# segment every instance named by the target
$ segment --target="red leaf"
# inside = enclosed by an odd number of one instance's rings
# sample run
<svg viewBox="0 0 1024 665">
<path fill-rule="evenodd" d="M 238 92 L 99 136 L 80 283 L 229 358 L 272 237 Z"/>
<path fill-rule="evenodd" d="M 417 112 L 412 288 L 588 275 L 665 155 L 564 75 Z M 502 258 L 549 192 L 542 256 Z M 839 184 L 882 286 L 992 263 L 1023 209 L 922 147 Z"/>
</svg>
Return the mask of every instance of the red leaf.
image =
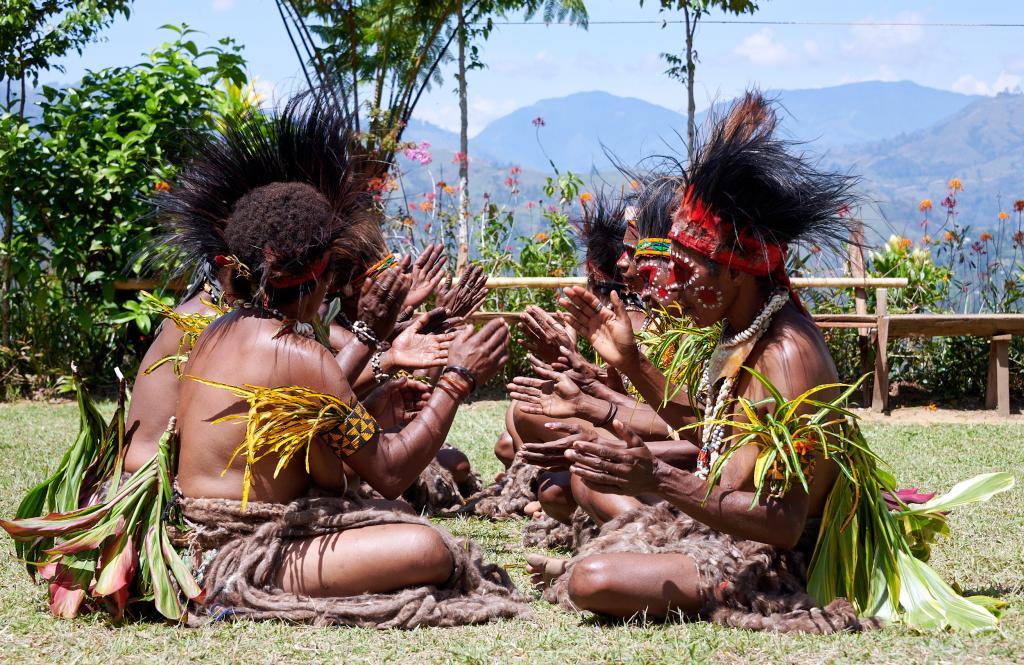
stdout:
<svg viewBox="0 0 1024 665">
<path fill-rule="evenodd" d="M 135 548 L 133 534 L 127 532 L 123 532 L 116 537 L 110 540 L 105 544 L 101 553 L 96 585 L 92 592 L 95 596 L 100 597 L 119 593 L 122 589 L 127 590 L 131 583 L 138 568 L 138 553 Z"/>
<path fill-rule="evenodd" d="M 49 585 L 50 605 L 51 612 L 56 616 L 67 618 L 75 618 L 78 614 L 82 603 L 86 595 L 86 589 L 92 577 L 87 571 L 68 567 L 58 562 L 56 575 Z"/>
<path fill-rule="evenodd" d="M 0 520 L 0 525 L 14 540 L 28 540 L 38 537 L 48 537 L 59 536 L 69 532 L 89 528 L 94 525 L 109 511 L 109 507 L 103 506 L 91 506 L 84 509 L 67 513 L 51 513 L 42 517 L 17 520 Z"/>
<path fill-rule="evenodd" d="M 45 551 L 47 555 L 60 554 L 70 554 L 97 549 L 102 546 L 104 542 L 112 536 L 116 537 L 124 532 L 125 520 L 123 515 L 118 517 L 117 522 L 111 521 L 94 527 L 84 532 L 74 536 L 68 540 Z"/>
</svg>

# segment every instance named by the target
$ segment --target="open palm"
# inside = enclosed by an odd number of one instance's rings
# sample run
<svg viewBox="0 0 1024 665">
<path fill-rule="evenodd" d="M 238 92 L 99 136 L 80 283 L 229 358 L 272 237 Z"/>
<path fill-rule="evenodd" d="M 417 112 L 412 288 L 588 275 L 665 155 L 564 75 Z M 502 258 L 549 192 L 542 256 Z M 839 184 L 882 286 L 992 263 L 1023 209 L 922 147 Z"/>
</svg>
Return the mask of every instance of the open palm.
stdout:
<svg viewBox="0 0 1024 665">
<path fill-rule="evenodd" d="M 601 307 L 598 298 L 581 287 L 569 287 L 564 290 L 563 294 L 558 303 L 568 311 L 570 323 L 575 330 L 587 340 L 606 362 L 614 367 L 619 367 L 639 354 L 631 322 L 623 304 L 617 293 L 613 292 L 611 297 L 612 305 L 611 309 Z"/>
</svg>

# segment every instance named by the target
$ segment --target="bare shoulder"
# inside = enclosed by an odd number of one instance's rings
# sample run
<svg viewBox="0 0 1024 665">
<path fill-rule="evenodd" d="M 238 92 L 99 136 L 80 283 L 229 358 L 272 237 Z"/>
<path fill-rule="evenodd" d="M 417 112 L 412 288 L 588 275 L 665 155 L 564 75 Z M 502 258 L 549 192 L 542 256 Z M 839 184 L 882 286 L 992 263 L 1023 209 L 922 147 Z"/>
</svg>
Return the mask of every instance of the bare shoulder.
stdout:
<svg viewBox="0 0 1024 665">
<path fill-rule="evenodd" d="M 794 305 L 788 304 L 774 319 L 771 326 L 748 360 L 748 365 L 762 374 L 778 388 L 786 398 L 792 398 L 813 387 L 838 381 L 835 365 L 821 331 L 811 318 L 798 311 Z M 743 378 L 753 392 L 761 392 L 755 381 L 751 382 L 750 376 Z"/>
</svg>

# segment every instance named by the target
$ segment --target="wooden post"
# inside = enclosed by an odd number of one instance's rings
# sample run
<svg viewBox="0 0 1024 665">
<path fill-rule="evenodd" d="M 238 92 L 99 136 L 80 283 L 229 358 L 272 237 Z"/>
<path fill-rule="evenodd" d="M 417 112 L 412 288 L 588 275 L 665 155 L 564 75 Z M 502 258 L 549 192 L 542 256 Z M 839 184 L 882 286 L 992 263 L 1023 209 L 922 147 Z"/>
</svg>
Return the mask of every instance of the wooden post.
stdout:
<svg viewBox="0 0 1024 665">
<path fill-rule="evenodd" d="M 877 346 L 875 360 L 875 371 L 872 400 L 872 410 L 881 413 L 889 413 L 889 386 L 887 348 L 888 341 L 889 323 L 887 311 L 887 289 L 879 288 L 876 292 L 876 307 L 877 323 L 876 334 Z"/>
<path fill-rule="evenodd" d="M 851 231 L 849 248 L 850 256 L 850 273 L 852 277 L 862 279 L 866 278 L 866 269 L 863 252 L 864 236 L 863 222 L 857 222 Z M 871 371 L 869 328 L 861 327 L 858 331 L 858 342 L 860 366 L 860 376 Z M 855 311 L 856 315 L 867 315 L 866 289 L 857 286 L 854 290 Z M 861 400 L 864 405 L 870 403 L 872 395 L 872 387 L 865 382 L 861 389 L 862 396 Z"/>
<path fill-rule="evenodd" d="M 995 408 L 1001 417 L 1008 417 L 1010 413 L 1009 374 L 1008 354 L 1011 335 L 995 335 L 990 340 L 990 348 L 985 407 L 991 409 Z"/>
</svg>

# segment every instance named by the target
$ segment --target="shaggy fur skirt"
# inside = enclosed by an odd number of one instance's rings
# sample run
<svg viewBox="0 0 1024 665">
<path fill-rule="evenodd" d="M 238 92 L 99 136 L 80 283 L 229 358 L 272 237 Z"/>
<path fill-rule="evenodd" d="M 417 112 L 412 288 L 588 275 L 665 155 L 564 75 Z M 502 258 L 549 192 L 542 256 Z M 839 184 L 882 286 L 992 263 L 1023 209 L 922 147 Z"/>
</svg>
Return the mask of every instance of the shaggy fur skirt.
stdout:
<svg viewBox="0 0 1024 665">
<path fill-rule="evenodd" d="M 756 630 L 826 634 L 847 630 L 861 630 L 878 627 L 878 620 L 859 618 L 853 606 L 844 599 L 836 599 L 824 608 L 818 606 L 805 590 L 806 562 L 804 554 L 752 541 L 737 539 L 712 529 L 666 503 L 644 506 L 623 514 L 603 526 L 599 535 L 582 546 L 565 571 L 545 592 L 546 599 L 568 609 L 575 609 L 569 594 L 569 581 L 576 563 L 590 556 L 611 553 L 679 553 L 687 556 L 696 564 L 702 599 L 700 617 L 723 625 Z"/>
<path fill-rule="evenodd" d="M 364 505 L 357 499 L 326 497 L 301 498 L 287 505 L 250 502 L 243 513 L 239 502 L 233 500 L 180 498 L 181 512 L 190 529 L 183 536 L 198 560 L 204 561 L 202 583 L 206 593 L 204 613 L 221 618 L 275 619 L 324 625 L 343 625 L 380 628 L 412 628 L 420 626 L 456 626 L 531 615 L 525 598 L 516 591 L 506 571 L 496 565 L 483 563 L 481 550 L 475 543 L 456 540 L 450 533 L 437 528 L 453 560 L 453 573 L 444 585 L 407 588 L 390 593 L 327 598 L 311 598 L 290 593 L 274 585 L 286 545 L 296 541 L 369 526 L 400 523 L 431 526 L 427 520 L 416 516 Z"/>
</svg>

